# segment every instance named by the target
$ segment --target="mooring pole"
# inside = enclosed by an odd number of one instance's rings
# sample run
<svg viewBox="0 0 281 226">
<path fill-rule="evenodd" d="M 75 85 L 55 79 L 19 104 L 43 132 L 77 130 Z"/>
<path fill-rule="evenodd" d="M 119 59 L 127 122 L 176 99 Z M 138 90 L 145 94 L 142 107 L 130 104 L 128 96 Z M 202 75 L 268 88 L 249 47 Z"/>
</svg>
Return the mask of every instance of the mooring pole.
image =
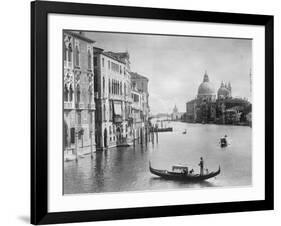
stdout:
<svg viewBox="0 0 281 226">
<path fill-rule="evenodd" d="M 158 144 L 158 127 L 157 125 L 156 132 L 156 140 Z"/>
<path fill-rule="evenodd" d="M 76 128 L 75 135 L 75 153 L 76 157 L 75 155 L 76 159 L 75 157 L 76 162 L 78 162 L 78 133 Z"/>
<path fill-rule="evenodd" d="M 133 128 L 133 144 L 135 148 L 135 130 Z"/>
<path fill-rule="evenodd" d="M 90 133 L 90 138 L 91 152 L 91 159 L 93 159 L 93 150 L 92 137 L 93 131 L 91 128 Z"/>
</svg>

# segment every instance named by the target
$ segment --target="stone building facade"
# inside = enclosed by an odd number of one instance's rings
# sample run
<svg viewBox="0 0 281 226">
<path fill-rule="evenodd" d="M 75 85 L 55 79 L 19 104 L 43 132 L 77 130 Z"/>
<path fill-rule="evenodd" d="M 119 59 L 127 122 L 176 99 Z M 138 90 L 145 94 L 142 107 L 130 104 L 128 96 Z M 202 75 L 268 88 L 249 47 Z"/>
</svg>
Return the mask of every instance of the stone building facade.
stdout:
<svg viewBox="0 0 281 226">
<path fill-rule="evenodd" d="M 130 119 L 131 105 L 132 101 L 131 96 L 130 66 L 129 55 L 128 53 L 122 53 L 106 52 L 102 49 L 94 47 L 94 59 L 95 85 L 96 115 L 95 119 L 96 129 L 96 137 L 97 149 L 101 150 L 112 147 L 122 145 L 127 145 L 128 141 L 132 138 L 132 124 Z"/>
<path fill-rule="evenodd" d="M 94 95 L 94 78 L 93 55 L 93 49 L 94 41 L 87 38 L 82 34 L 68 31 L 63 31 L 63 38 L 64 80 L 63 94 L 64 106 L 64 112 L 63 110 L 64 117 L 63 126 L 64 150 L 73 152 L 83 150 L 91 150 L 95 149 L 95 103 L 93 95 Z"/>
<path fill-rule="evenodd" d="M 148 82 L 147 78 L 136 73 L 130 71 L 130 58 L 128 52 L 107 52 L 100 48 L 94 46 L 95 41 L 88 38 L 80 32 L 63 31 L 63 38 L 64 80 L 63 89 L 64 113 L 63 128 L 64 150 L 69 154 L 83 154 L 118 146 L 125 146 L 132 145 L 135 139 L 142 139 L 148 127 L 149 103 Z"/>
<path fill-rule="evenodd" d="M 149 80 L 146 77 L 135 72 L 131 72 L 130 74 L 131 78 L 131 88 L 132 106 L 131 110 L 133 121 L 133 133 L 134 139 L 138 139 L 141 143 L 145 141 L 146 138 L 147 140 L 147 135 L 149 131 L 149 119 L 148 121 L 150 111 L 149 104 L 149 99 L 148 84 Z"/>
</svg>

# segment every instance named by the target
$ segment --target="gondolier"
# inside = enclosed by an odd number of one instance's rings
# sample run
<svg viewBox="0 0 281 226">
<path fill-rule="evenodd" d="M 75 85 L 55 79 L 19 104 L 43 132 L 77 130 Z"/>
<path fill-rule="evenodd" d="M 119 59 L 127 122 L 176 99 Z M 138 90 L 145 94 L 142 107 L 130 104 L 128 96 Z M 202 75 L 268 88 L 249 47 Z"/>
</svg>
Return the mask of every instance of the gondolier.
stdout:
<svg viewBox="0 0 281 226">
<path fill-rule="evenodd" d="M 198 165 L 200 166 L 200 175 L 203 175 L 204 173 L 204 162 L 202 157 L 200 157 L 200 161 Z"/>
</svg>

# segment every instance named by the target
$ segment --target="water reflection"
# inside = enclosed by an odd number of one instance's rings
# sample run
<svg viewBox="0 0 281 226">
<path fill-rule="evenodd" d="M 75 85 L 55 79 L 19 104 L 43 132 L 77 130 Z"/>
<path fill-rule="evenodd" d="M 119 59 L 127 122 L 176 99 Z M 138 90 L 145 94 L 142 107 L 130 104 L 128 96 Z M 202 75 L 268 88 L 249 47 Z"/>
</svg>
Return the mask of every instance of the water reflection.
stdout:
<svg viewBox="0 0 281 226">
<path fill-rule="evenodd" d="M 171 180 L 173 184 L 180 186 L 184 186 L 185 185 L 189 187 L 214 187 L 216 186 L 212 183 L 208 181 L 201 181 L 195 182 L 181 181 L 183 180 L 175 181 Z M 151 186 L 154 186 L 154 183 L 167 183 L 167 180 L 163 178 L 159 177 L 154 177 L 150 178 L 149 182 Z"/>
<path fill-rule="evenodd" d="M 251 144 L 251 128 L 238 126 L 228 126 L 193 124 L 175 122 L 171 124 L 174 129 L 172 133 L 159 133 L 158 143 L 138 144 L 129 147 L 115 148 L 101 152 L 96 152 L 91 160 L 90 154 L 83 159 L 79 159 L 78 164 L 74 161 L 64 163 L 64 194 L 103 192 L 135 191 L 142 190 L 193 188 L 213 187 L 224 186 L 242 186 L 251 184 L 252 169 Z M 183 164 L 194 169 L 196 173 L 200 171 L 198 165 L 201 155 L 204 159 L 209 172 L 217 170 L 219 164 L 222 170 L 220 175 L 207 181 L 198 183 L 190 183 L 182 181 L 165 180 L 149 173 L 149 161 L 151 161 L 153 166 L 158 169 L 170 169 L 173 164 Z M 225 148 L 221 148 L 218 142 L 220 137 L 227 133 L 231 140 L 231 145 Z M 186 128 L 187 134 L 182 133 Z"/>
</svg>

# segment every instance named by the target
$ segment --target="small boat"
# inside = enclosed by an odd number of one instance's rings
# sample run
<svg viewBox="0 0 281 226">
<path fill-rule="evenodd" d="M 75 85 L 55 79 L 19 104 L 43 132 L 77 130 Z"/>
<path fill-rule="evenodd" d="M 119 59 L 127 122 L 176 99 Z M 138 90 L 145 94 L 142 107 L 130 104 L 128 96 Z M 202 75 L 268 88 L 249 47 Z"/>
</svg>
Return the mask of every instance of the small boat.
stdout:
<svg viewBox="0 0 281 226">
<path fill-rule="evenodd" d="M 220 174 L 221 168 L 220 170 L 220 165 L 217 171 L 201 175 L 199 174 L 193 174 L 187 173 L 188 171 L 177 172 L 175 171 L 161 170 L 152 168 L 150 161 L 149 162 L 149 168 L 151 173 L 155 175 L 159 176 L 165 179 L 174 180 L 178 180 L 190 182 L 198 182 L 206 180 L 214 177 Z"/>
<path fill-rule="evenodd" d="M 154 132 L 172 132 L 173 130 L 173 128 L 172 127 L 168 127 L 166 128 L 154 128 Z"/>
<path fill-rule="evenodd" d="M 225 138 L 221 138 L 220 141 L 220 145 L 223 149 L 223 147 L 227 147 L 228 145 L 227 139 Z"/>
<path fill-rule="evenodd" d="M 133 145 L 133 141 L 132 140 L 128 140 L 123 142 L 118 143 L 118 145 L 116 146 L 121 147 L 128 147 Z"/>
<path fill-rule="evenodd" d="M 183 133 L 182 131 L 182 134 L 186 134 L 187 132 L 187 131 L 186 129 Z"/>
</svg>

